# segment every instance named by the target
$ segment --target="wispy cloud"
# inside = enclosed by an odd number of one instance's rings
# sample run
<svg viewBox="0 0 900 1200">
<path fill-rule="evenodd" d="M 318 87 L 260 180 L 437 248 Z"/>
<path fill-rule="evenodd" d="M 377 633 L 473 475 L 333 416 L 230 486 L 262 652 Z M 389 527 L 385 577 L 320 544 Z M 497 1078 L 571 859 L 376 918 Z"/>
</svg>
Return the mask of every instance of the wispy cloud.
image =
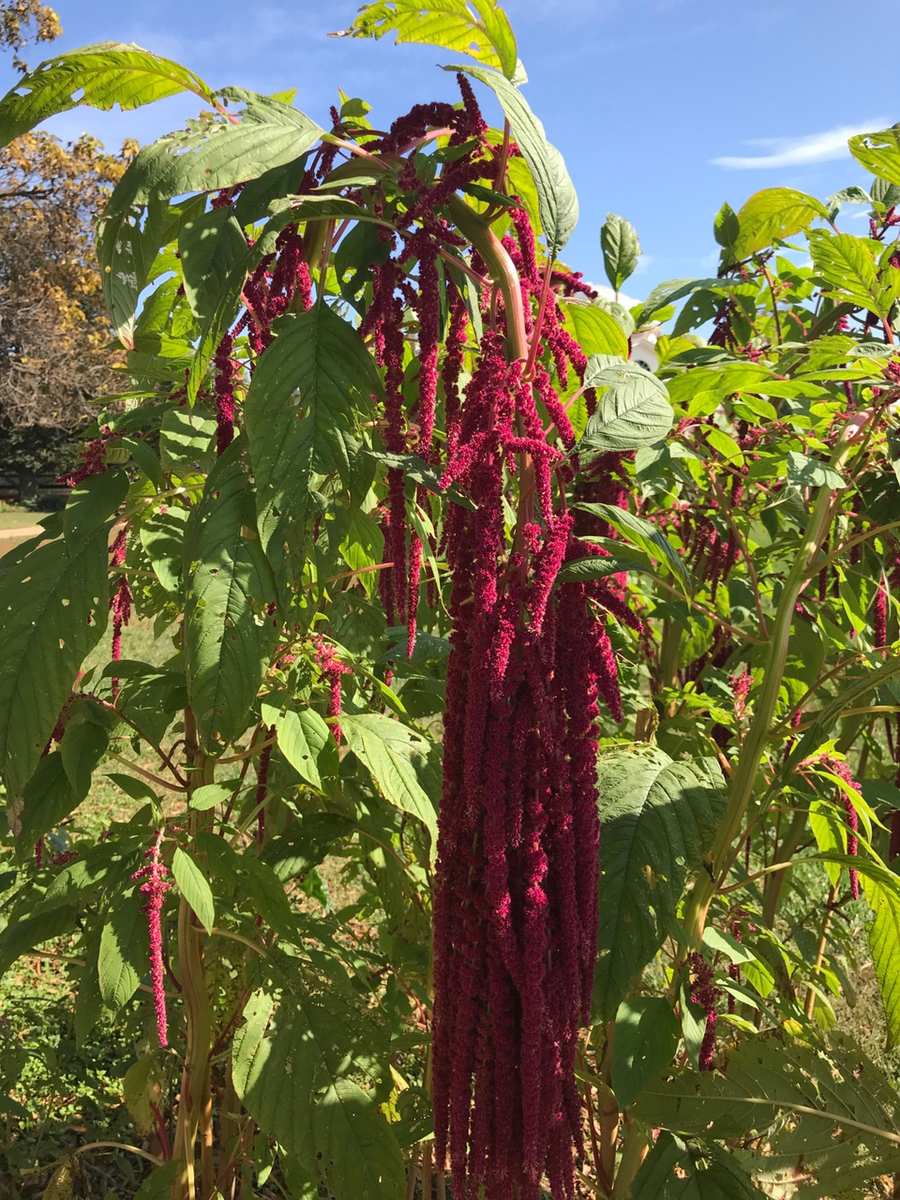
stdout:
<svg viewBox="0 0 900 1200">
<path fill-rule="evenodd" d="M 731 169 L 765 169 L 809 165 L 849 157 L 848 139 L 855 134 L 886 128 L 891 122 L 885 118 L 877 118 L 863 123 L 840 126 L 827 131 L 794 138 L 785 137 L 762 139 L 755 139 L 745 144 L 771 148 L 769 153 L 749 156 L 723 156 L 711 159 L 713 165 Z"/>
</svg>

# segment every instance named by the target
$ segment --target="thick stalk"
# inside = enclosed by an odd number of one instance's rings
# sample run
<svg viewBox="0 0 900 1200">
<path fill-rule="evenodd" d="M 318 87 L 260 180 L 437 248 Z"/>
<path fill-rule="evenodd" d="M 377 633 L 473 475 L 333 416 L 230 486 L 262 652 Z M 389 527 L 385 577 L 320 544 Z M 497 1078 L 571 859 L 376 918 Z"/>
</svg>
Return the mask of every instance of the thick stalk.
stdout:
<svg viewBox="0 0 900 1200">
<path fill-rule="evenodd" d="M 649 1144 L 647 1134 L 636 1123 L 631 1125 L 624 1142 L 620 1161 L 613 1189 L 612 1200 L 627 1200 L 631 1193 L 631 1186 L 648 1150 Z"/>
<path fill-rule="evenodd" d="M 202 1129 L 201 1152 L 201 1180 L 203 1200 L 215 1194 L 216 1178 L 212 1147 L 212 1107 L 209 1058 L 212 1036 L 211 1017 L 203 958 L 203 933 L 195 924 L 192 909 L 182 895 L 178 915 L 178 952 L 186 1030 L 186 1046 L 180 1098 L 172 1157 L 181 1163 L 181 1170 L 173 1183 L 172 1200 L 196 1200 L 195 1146 Z M 197 769 L 190 773 L 190 790 L 212 782 L 215 764 L 198 749 L 193 714 L 188 708 L 185 712 L 185 731 L 188 756 Z M 191 838 L 196 834 L 202 814 L 193 812 L 187 821 Z"/>
<path fill-rule="evenodd" d="M 598 1182 L 608 1193 L 615 1173 L 616 1151 L 620 1122 L 620 1115 L 618 1105 L 610 1086 L 611 1080 L 611 1063 L 615 1022 L 609 1022 L 606 1029 L 606 1042 L 600 1074 L 609 1091 L 599 1096 L 600 1134 L 599 1143 L 600 1165 L 602 1174 Z"/>
<path fill-rule="evenodd" d="M 706 867 L 700 871 L 686 905 L 684 923 L 687 934 L 687 946 L 699 946 L 709 907 L 715 893 L 717 879 L 727 860 L 732 846 L 739 834 L 754 792 L 758 771 L 764 756 L 777 704 L 788 655 L 790 635 L 797 600 L 808 582 L 817 552 L 831 524 L 834 492 L 825 488 L 820 488 L 802 544 L 782 590 L 771 635 L 763 676 L 763 685 L 756 701 L 754 715 L 744 741 L 730 791 L 727 810 L 719 829 Z M 859 430 L 853 425 L 837 445 L 830 465 L 839 471 L 851 448 L 850 440 Z"/>
</svg>

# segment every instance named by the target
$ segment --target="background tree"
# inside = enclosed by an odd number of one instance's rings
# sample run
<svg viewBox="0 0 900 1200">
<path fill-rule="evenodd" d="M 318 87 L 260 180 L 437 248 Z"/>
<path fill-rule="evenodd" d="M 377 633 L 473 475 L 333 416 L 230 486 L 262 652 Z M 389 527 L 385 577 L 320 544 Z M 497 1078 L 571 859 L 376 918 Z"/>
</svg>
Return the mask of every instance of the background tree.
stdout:
<svg viewBox="0 0 900 1200">
<path fill-rule="evenodd" d="M 0 153 L 0 463 L 6 473 L 15 475 L 22 499 L 33 499 L 38 475 L 58 473 L 72 464 L 75 438 L 95 411 L 91 402 L 97 395 L 116 390 L 116 376 L 110 365 L 110 329 L 103 305 L 101 281 L 93 246 L 93 220 L 122 172 L 133 149 L 126 145 L 120 158 L 105 152 L 100 142 L 85 135 L 67 146 L 48 133 L 21 136 Z"/>
<path fill-rule="evenodd" d="M 18 53 L 32 37 L 37 42 L 49 42 L 60 36 L 62 31 L 58 15 L 53 9 L 46 5 L 40 4 L 38 0 L 4 0 L 0 5 L 0 47 L 12 49 L 14 53 L 13 65 L 18 69 L 25 71 L 29 68 L 19 57 Z"/>
</svg>

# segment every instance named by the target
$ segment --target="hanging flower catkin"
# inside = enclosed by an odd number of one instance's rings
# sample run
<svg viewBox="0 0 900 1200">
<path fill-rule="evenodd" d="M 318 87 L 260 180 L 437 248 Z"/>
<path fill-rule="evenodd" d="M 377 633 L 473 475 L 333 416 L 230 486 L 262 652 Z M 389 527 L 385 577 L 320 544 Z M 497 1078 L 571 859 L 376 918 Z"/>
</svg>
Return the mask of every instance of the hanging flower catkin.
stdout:
<svg viewBox="0 0 900 1200">
<path fill-rule="evenodd" d="M 602 581 L 559 583 L 558 574 L 567 560 L 603 552 L 574 537 L 572 517 L 552 504 L 553 472 L 563 457 L 545 433 L 534 392 L 543 400 L 542 384 L 523 379 L 523 364 L 497 331 L 488 329 L 458 412 L 458 432 L 440 484 L 465 489 L 475 508 L 449 503 L 444 533 L 450 577 L 451 651 L 447 671 L 443 781 L 435 901 L 435 992 L 433 1070 L 436 1154 L 442 1164 L 449 1152 L 455 1194 L 492 1200 L 537 1200 L 544 1175 L 555 1199 L 574 1196 L 573 1151 L 582 1152 L 580 1101 L 573 1075 L 578 1032 L 589 1016 L 597 933 L 597 883 L 596 726 L 601 696 L 616 719 L 622 717 L 615 662 L 606 627 L 609 614 L 637 629 L 640 623 Z M 518 523 L 511 548 L 506 537 L 503 497 L 515 480 L 519 495 Z M 553 431 L 565 444 L 568 425 L 545 405 Z"/>
</svg>

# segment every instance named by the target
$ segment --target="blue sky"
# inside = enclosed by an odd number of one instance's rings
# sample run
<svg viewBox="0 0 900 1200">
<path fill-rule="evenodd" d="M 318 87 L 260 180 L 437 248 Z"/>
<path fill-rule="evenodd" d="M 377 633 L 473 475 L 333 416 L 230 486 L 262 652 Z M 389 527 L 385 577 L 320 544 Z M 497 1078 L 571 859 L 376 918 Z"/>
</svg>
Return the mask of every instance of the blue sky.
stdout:
<svg viewBox="0 0 900 1200">
<path fill-rule="evenodd" d="M 843 0 L 740 0 L 643 0 L 508 0 L 505 6 L 517 35 L 519 52 L 530 78 L 524 93 L 565 158 L 579 194 L 582 219 L 563 257 L 598 283 L 603 277 L 599 231 L 608 210 L 631 219 L 640 236 L 645 256 L 625 291 L 641 298 L 661 279 L 709 274 L 718 258 L 711 233 L 713 216 L 725 198 L 736 208 L 757 189 L 781 184 L 823 196 L 864 178 L 845 149 L 850 132 L 880 129 L 900 120 L 900 95 L 895 72 L 884 67 L 872 34 L 854 22 Z M 296 106 L 323 122 L 339 88 L 370 101 L 376 125 L 389 121 L 416 101 L 455 97 L 454 79 L 435 68 L 449 56 L 433 47 L 327 38 L 327 32 L 349 26 L 357 7 L 350 0 L 55 0 L 65 33 L 52 49 L 70 49 L 101 40 L 132 42 L 182 61 L 216 87 L 235 84 L 268 93 L 297 86 Z M 47 127 L 66 140 L 88 130 L 114 148 L 128 135 L 145 142 L 179 125 L 197 109 L 195 97 L 177 97 L 134 112 L 103 114 L 82 107 L 52 120 Z M 48 55 L 49 47 L 29 47 L 25 55 L 32 66 Z M 6 56 L 0 74 L 3 91 L 16 81 Z M 862 232 L 850 209 L 838 223 Z"/>
</svg>

